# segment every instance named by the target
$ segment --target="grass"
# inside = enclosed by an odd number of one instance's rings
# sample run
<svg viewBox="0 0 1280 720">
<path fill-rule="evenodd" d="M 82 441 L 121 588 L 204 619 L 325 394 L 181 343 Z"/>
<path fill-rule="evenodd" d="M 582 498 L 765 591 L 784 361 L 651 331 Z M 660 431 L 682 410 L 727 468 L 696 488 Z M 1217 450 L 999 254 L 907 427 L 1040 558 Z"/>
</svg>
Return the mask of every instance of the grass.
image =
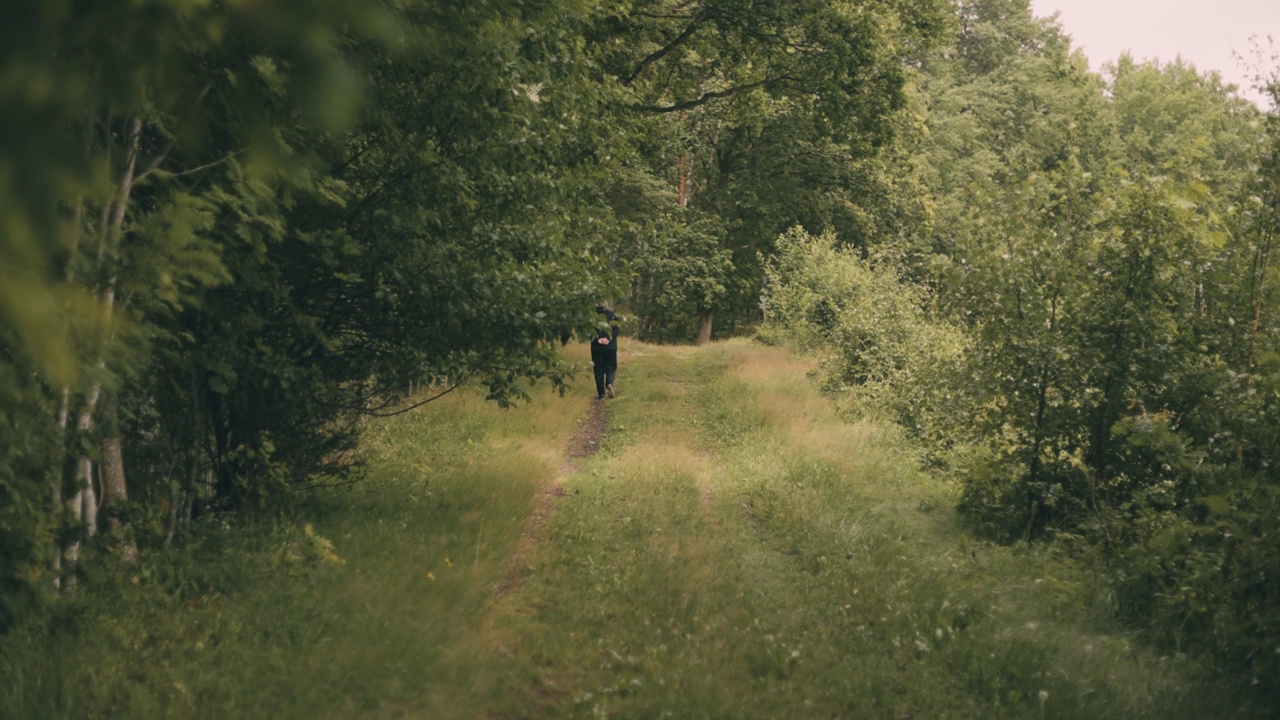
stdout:
<svg viewBox="0 0 1280 720">
<path fill-rule="evenodd" d="M 615 405 L 615 423 L 626 427 L 589 466 L 569 480 L 571 495 L 550 526 L 526 592 L 504 603 L 499 642 L 526 669 L 490 694 L 517 700 L 492 711 L 502 717 L 1066 717 L 1211 717 L 1222 712 L 1223 695 L 1200 666 L 1185 660 L 1154 657 L 1119 634 L 1109 634 L 1084 612 L 1090 578 L 1050 549 L 1000 548 L 967 539 L 951 510 L 956 490 L 917 471 L 912 453 L 895 434 L 870 426 L 841 424 L 805 380 L 805 365 L 783 353 L 736 341 L 705 350 L 654 348 L 643 366 L 627 368 L 633 389 Z"/>
<path fill-rule="evenodd" d="M 151 554 L 130 575 L 100 576 L 43 621 L 6 637 L 0 655 L 0 718 L 220 718 L 417 717 L 439 686 L 460 681 L 453 658 L 481 618 L 538 494 L 560 464 L 560 450 L 586 404 L 582 397 L 558 398 L 548 391 L 520 411 L 503 411 L 474 398 L 447 397 L 425 410 L 377 425 L 365 443 L 371 471 L 365 483 L 316 495 L 293 518 L 211 519 L 198 528 L 195 540 L 177 552 Z M 335 560 L 324 560 L 319 538 L 331 543 Z"/>
<path fill-rule="evenodd" d="M 0 649 L 0 717 L 543 718 L 1049 718 L 1238 717 L 1250 714 L 1231 687 L 1192 659 L 1157 656 L 1089 611 L 1092 599 L 1108 591 L 1082 566 L 1051 547 L 999 547 L 969 538 L 954 514 L 955 487 L 920 472 L 912 448 L 889 429 L 841 422 L 806 379 L 807 364 L 780 351 L 735 341 L 698 349 L 629 344 L 602 449 L 559 476 L 567 440 L 595 394 L 588 376 L 564 400 L 547 393 L 522 410 L 502 411 L 463 395 L 375 426 L 366 441 L 372 476 L 354 489 L 321 494 L 290 519 L 206 525 L 183 551 L 151 556 L 134 576 L 103 577 L 48 620 L 9 635 Z M 563 487 L 531 547 L 515 556 L 530 516 L 553 481 Z M 513 572 L 519 580 L 508 593 L 495 591 Z"/>
</svg>

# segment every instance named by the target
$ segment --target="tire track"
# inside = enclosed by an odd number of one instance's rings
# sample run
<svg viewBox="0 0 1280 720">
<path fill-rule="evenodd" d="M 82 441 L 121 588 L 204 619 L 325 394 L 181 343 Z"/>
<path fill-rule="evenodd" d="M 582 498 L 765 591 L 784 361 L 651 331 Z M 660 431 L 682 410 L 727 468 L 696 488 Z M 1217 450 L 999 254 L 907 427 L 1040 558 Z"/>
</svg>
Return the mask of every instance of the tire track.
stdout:
<svg viewBox="0 0 1280 720">
<path fill-rule="evenodd" d="M 590 457 L 598 452 L 606 436 L 609 412 L 606 401 L 593 401 L 570 438 L 565 455 L 565 459 L 552 482 L 537 499 L 506 570 L 496 588 L 496 600 L 518 590 L 523 581 L 526 560 L 531 556 L 541 537 L 544 526 L 555 509 L 556 500 L 566 494 L 561 480 L 578 469 L 577 462 Z"/>
</svg>

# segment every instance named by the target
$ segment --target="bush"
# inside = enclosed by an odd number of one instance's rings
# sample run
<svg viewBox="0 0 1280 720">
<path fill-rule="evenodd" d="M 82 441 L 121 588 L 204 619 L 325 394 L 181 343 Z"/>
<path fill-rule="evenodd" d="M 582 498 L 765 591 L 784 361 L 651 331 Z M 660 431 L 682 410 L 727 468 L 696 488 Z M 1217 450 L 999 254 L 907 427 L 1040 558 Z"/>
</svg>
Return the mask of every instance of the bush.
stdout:
<svg viewBox="0 0 1280 720">
<path fill-rule="evenodd" d="M 1117 585 L 1117 611 L 1124 621 L 1147 627 L 1154 640 L 1177 652 L 1210 652 L 1223 671 L 1245 674 L 1244 679 L 1274 699 L 1280 696 L 1280 650 L 1276 641 L 1276 628 L 1280 627 L 1280 577 L 1280 490 L 1265 482 L 1245 482 L 1228 494 L 1207 496 L 1183 511 L 1144 509 L 1130 524 L 1135 536 L 1117 546 L 1113 567 Z"/>
<path fill-rule="evenodd" d="M 818 357 L 818 381 L 825 392 L 846 399 L 845 410 L 857 416 L 879 416 L 897 423 L 913 435 L 946 447 L 954 437 L 952 421 L 962 398 L 952 390 L 968 344 L 961 330 L 931 318 L 924 308 L 928 296 L 921 288 L 903 282 L 892 269 L 874 267 L 849 249 L 840 247 L 833 233 L 814 236 L 797 227 L 779 237 L 777 254 L 766 263 L 765 323 L 758 334 L 764 342 L 793 344 L 800 352 Z"/>
</svg>

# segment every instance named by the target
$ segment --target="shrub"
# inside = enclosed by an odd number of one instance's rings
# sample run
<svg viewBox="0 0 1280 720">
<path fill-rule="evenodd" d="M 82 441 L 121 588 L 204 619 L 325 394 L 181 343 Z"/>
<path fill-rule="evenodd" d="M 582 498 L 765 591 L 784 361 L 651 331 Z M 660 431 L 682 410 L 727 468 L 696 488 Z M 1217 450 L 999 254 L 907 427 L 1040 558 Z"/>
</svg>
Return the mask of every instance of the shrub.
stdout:
<svg viewBox="0 0 1280 720">
<path fill-rule="evenodd" d="M 859 416 L 880 416 L 897 423 L 913 435 L 947 445 L 954 436 L 951 425 L 962 398 L 952 390 L 968 344 L 961 330 L 932 318 L 924 309 L 928 296 L 922 288 L 906 283 L 890 268 L 874 267 L 848 248 L 840 247 L 833 233 L 814 236 L 797 227 L 780 236 L 776 255 L 766 263 L 765 323 L 758 333 L 762 341 L 793 344 L 800 352 L 818 357 L 818 381 L 825 392 L 846 399 L 845 410 Z"/>
</svg>

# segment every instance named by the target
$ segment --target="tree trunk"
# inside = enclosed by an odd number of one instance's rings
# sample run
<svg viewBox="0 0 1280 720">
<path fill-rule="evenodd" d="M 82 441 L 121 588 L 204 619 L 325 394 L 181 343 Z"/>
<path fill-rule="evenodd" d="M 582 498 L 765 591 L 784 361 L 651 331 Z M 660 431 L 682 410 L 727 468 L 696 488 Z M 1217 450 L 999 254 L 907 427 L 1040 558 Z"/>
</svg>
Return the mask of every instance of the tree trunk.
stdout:
<svg viewBox="0 0 1280 720">
<path fill-rule="evenodd" d="M 106 529 L 112 533 L 120 532 L 123 526 L 117 513 L 127 498 L 127 489 L 119 424 L 118 395 L 113 389 L 105 392 L 102 410 L 100 448 L 103 457 L 100 467 L 102 486 L 102 505 L 107 508 Z M 134 117 L 130 127 L 128 139 L 128 158 L 120 183 L 110 223 L 108 252 L 111 265 L 103 300 L 103 311 L 109 335 L 108 347 L 114 332 L 110 327 L 114 312 L 115 293 L 118 281 L 117 260 L 124 222 L 134 181 L 143 122 L 141 117 Z M 124 546 L 124 558 L 132 563 L 137 557 L 137 547 L 130 540 Z"/>
<path fill-rule="evenodd" d="M 102 506 L 105 510 L 105 530 L 110 534 L 119 536 L 127 527 L 120 517 L 120 511 L 128 498 L 123 459 L 123 445 L 119 429 L 118 397 L 116 391 L 107 391 L 104 395 L 101 416 L 101 425 L 104 431 L 99 444 L 102 457 L 99 468 L 102 490 Z M 128 563 L 136 562 L 138 555 L 136 543 L 125 537 L 122 548 L 122 556 Z"/>
<path fill-rule="evenodd" d="M 52 492 L 53 506 L 60 512 L 63 505 L 63 492 L 66 430 L 69 420 L 70 390 L 65 386 L 62 391 L 57 415 L 58 441 L 58 450 L 52 471 Z M 55 538 L 54 542 L 52 567 L 54 579 L 54 586 L 60 588 L 62 584 L 63 550 L 59 540 Z"/>
<path fill-rule="evenodd" d="M 101 452 L 100 471 L 102 490 L 102 505 L 109 510 L 113 510 L 127 499 L 122 452 L 122 444 L 118 427 L 118 398 L 115 391 L 106 391 L 103 396 L 103 404 L 100 423 L 104 431 L 98 445 Z M 116 530 L 119 522 L 114 513 L 109 513 L 106 519 L 106 530 L 111 531 Z"/>
<path fill-rule="evenodd" d="M 77 462 L 75 480 L 77 491 L 72 500 L 72 516 L 79 522 L 85 523 L 89 536 L 96 534 L 96 514 L 98 505 L 93 481 L 92 462 L 87 454 L 81 454 Z M 82 436 L 94 428 L 94 413 L 101 394 L 101 385 L 95 383 L 85 398 L 77 415 L 75 431 Z"/>
<path fill-rule="evenodd" d="M 1044 427 L 1048 390 L 1050 382 L 1050 368 L 1051 360 L 1047 356 L 1041 360 L 1041 365 L 1036 390 L 1036 413 L 1033 428 L 1032 449 L 1029 465 L 1028 479 L 1033 483 L 1039 480 L 1039 475 L 1041 446 L 1044 439 Z M 1056 336 L 1056 316 L 1058 304 L 1058 293 L 1056 289 L 1051 298 L 1047 332 L 1050 338 Z"/>
<path fill-rule="evenodd" d="M 103 324 L 108 334 L 101 348 L 97 365 L 99 372 L 105 369 L 107 351 L 112 341 L 112 329 L 118 275 L 116 267 L 120 240 L 123 234 L 123 226 L 134 181 L 143 122 L 141 117 L 134 117 L 129 125 L 125 166 L 121 173 L 116 195 L 111 203 L 99 249 L 99 262 L 107 266 L 107 279 L 103 286 L 100 306 Z M 93 462 L 86 453 L 78 458 L 75 480 L 77 491 L 71 502 L 72 520 L 83 524 L 89 537 L 94 536 L 98 529 L 97 515 L 100 505 L 93 481 Z M 95 411 L 103 390 L 101 381 L 95 381 L 86 395 L 77 416 L 76 429 L 81 436 L 93 428 Z M 76 585 L 75 565 L 78 560 L 79 544 L 78 539 L 68 547 L 64 557 L 68 572 L 66 587 Z M 112 469 L 115 493 L 126 494 L 122 459 L 116 468 Z M 100 440 L 100 447 L 116 446 L 114 453 L 120 458 L 118 427 L 108 429 L 108 436 Z M 109 495 L 104 486 L 103 500 Z"/>
<path fill-rule="evenodd" d="M 59 514 L 63 507 L 63 487 L 65 480 L 66 436 L 70 415 L 71 388 L 68 384 L 62 386 L 56 418 L 57 438 L 57 449 L 51 469 L 52 506 Z M 71 286 L 75 279 L 75 266 L 78 256 L 81 238 L 84 231 L 84 200 L 82 196 L 77 202 L 72 222 L 75 229 L 64 270 L 64 278 L 67 285 Z M 60 544 L 60 540 L 55 538 L 52 550 L 52 568 L 55 588 L 60 588 L 62 584 L 63 548 Z M 64 317 L 63 336 L 64 342 L 69 340 L 69 325 Z M 70 308 L 64 303 L 63 313 L 69 316 Z M 88 154 L 88 133 L 86 133 L 86 157 Z"/>
<path fill-rule="evenodd" d="M 96 534 L 98 501 L 93 481 L 92 462 L 87 454 L 81 454 L 77 461 L 74 479 L 75 493 L 70 500 L 68 510 L 74 523 L 84 525 L 87 536 L 91 537 Z M 75 430 L 78 438 L 92 429 L 94 410 L 99 399 L 101 386 L 95 383 L 85 398 L 77 415 Z M 75 569 L 78 562 L 80 543 L 78 539 L 71 542 L 63 552 L 64 565 L 67 573 L 63 579 L 62 586 L 68 588 L 76 587 L 77 581 Z"/>
<path fill-rule="evenodd" d="M 713 310 L 705 308 L 700 308 L 698 315 L 698 326 L 697 345 L 704 345 L 711 342 L 713 321 Z"/>
</svg>

